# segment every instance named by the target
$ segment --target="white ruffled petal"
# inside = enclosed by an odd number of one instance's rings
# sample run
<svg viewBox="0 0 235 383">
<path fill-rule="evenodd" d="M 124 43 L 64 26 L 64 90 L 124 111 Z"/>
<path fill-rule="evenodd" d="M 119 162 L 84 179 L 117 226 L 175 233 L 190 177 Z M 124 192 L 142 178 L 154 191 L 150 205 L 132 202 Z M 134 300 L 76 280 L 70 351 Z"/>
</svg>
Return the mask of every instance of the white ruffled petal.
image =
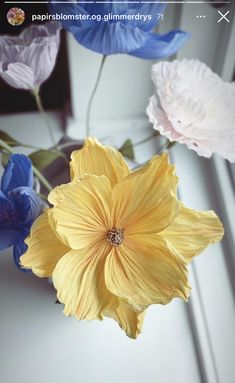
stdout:
<svg viewBox="0 0 235 383">
<path fill-rule="evenodd" d="M 232 162 L 235 162 L 235 134 L 234 130 L 235 112 L 235 83 L 227 83 L 222 81 L 222 79 L 203 63 L 198 60 L 191 60 L 185 59 L 180 61 L 176 60 L 172 62 L 161 62 L 154 65 L 152 69 L 152 78 L 156 88 L 155 90 L 160 102 L 159 106 L 157 102 L 156 96 L 151 97 L 147 111 L 150 121 L 159 132 L 171 141 L 176 141 L 186 144 L 188 148 L 196 151 L 199 155 L 209 157 L 214 153 L 218 153 L 223 157 Z"/>
</svg>

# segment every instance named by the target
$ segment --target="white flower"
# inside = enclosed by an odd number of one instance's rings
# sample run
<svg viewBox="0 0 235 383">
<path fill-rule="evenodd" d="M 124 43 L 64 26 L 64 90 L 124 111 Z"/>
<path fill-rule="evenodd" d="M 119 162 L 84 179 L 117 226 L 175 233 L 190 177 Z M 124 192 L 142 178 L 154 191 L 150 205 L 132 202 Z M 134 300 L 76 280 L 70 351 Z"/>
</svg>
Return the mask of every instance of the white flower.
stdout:
<svg viewBox="0 0 235 383">
<path fill-rule="evenodd" d="M 203 63 L 197 60 L 182 59 L 171 62 L 161 62 L 152 66 L 152 77 L 155 87 L 155 95 L 151 96 L 147 111 L 150 122 L 153 123 L 155 129 L 165 136 L 171 141 L 175 141 L 186 144 L 189 149 L 194 149 L 199 155 L 210 158 L 213 153 L 217 153 L 232 162 L 235 162 L 235 83 L 229 83 L 222 81 L 222 79 Z"/>
<path fill-rule="evenodd" d="M 0 76 L 10 85 L 16 88 L 29 90 L 33 90 L 39 87 L 50 75 L 54 67 L 59 46 L 60 40 L 60 35 L 59 33 L 61 28 L 59 23 L 52 21 L 42 25 L 33 25 L 24 30 L 19 36 L 0 36 Z"/>
</svg>

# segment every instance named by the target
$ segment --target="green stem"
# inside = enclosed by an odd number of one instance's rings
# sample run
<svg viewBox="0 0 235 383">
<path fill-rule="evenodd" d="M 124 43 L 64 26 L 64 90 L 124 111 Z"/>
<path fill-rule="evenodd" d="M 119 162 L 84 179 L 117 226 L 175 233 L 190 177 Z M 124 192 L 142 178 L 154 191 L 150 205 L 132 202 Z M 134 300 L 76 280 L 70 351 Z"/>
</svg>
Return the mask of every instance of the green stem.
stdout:
<svg viewBox="0 0 235 383">
<path fill-rule="evenodd" d="M 155 132 L 150 136 L 149 136 L 142 140 L 138 141 L 135 143 L 130 143 L 130 145 L 126 145 L 125 148 L 128 149 L 132 147 L 135 147 L 143 144 L 147 142 L 152 140 L 155 137 L 159 136 L 160 133 L 159 132 Z"/>
<path fill-rule="evenodd" d="M 151 140 L 155 137 L 159 136 L 159 132 L 155 132 L 150 136 L 149 136 L 144 139 L 133 144 L 133 147 L 135 147 L 143 144 Z"/>
<path fill-rule="evenodd" d="M 90 119 L 92 104 L 100 81 L 104 65 L 105 61 L 105 60 L 107 56 L 103 55 L 102 58 L 98 73 L 96 81 L 92 92 L 90 98 L 88 102 L 86 118 L 86 136 L 89 137 L 90 133 Z"/>
<path fill-rule="evenodd" d="M 31 91 L 35 99 L 37 107 L 48 129 L 51 141 L 54 146 L 56 142 L 53 132 L 53 129 L 48 119 L 47 113 L 46 112 L 43 106 L 42 101 L 40 95 L 40 88 L 38 87 Z"/>
<path fill-rule="evenodd" d="M 0 147 L 4 148 L 5 150 L 12 154 L 14 154 L 14 152 L 11 147 L 12 146 L 10 146 L 6 143 L 4 143 L 6 142 L 0 139 Z"/>
<path fill-rule="evenodd" d="M 52 190 L 52 186 L 50 184 L 37 168 L 32 165 L 32 168 L 35 175 L 44 186 L 50 191 Z M 8 152 L 12 154 L 14 154 L 14 152 L 11 147 L 2 140 L 0 138 L 0 146 L 6 150 Z"/>
<path fill-rule="evenodd" d="M 36 146 L 27 144 L 19 143 L 18 147 L 19 146 L 21 146 L 25 148 L 33 149 L 38 150 L 42 150 L 42 149 Z"/>
<path fill-rule="evenodd" d="M 35 175 L 47 189 L 49 191 L 50 191 L 54 188 L 52 186 L 42 174 L 37 168 L 32 165 L 32 168 Z"/>
</svg>

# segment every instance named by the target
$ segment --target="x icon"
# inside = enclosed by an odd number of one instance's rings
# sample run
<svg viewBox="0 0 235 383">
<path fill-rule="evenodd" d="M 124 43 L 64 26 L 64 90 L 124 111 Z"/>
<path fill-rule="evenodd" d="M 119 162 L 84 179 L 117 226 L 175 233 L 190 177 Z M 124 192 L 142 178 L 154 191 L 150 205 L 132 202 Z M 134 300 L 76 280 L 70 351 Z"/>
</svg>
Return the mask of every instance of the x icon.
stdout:
<svg viewBox="0 0 235 383">
<path fill-rule="evenodd" d="M 228 11 L 224 14 L 220 11 L 217 12 L 222 16 L 218 21 L 218 23 L 222 21 L 224 18 L 226 22 L 227 21 L 229 24 L 230 20 L 226 17 L 230 12 L 231 11 Z"/>
</svg>

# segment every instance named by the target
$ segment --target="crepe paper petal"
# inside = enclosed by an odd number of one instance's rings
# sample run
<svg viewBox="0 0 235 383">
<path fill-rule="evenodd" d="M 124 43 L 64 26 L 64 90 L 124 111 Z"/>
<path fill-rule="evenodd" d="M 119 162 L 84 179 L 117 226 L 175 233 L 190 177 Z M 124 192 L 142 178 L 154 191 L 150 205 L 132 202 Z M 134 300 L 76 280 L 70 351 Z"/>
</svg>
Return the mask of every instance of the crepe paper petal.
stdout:
<svg viewBox="0 0 235 383">
<path fill-rule="evenodd" d="M 51 41 L 55 42 L 59 42 L 60 38 L 60 32 L 61 28 L 59 23 L 56 21 L 50 21 L 43 24 L 32 24 L 27 28 L 26 28 L 20 33 L 19 38 L 24 41 L 25 45 L 32 43 L 36 44 L 41 42 L 44 41 L 48 43 Z M 12 38 L 12 45 L 15 45 L 15 36 L 10 38 Z"/>
<path fill-rule="evenodd" d="M 178 215 L 170 226 L 169 226 L 160 234 L 184 257 L 187 262 L 190 262 L 193 257 L 201 253 L 208 245 L 220 240 L 223 236 L 224 230 L 222 225 L 216 214 L 212 211 L 201 212 L 186 208 L 182 205 Z M 190 238 L 190 241 L 187 239 Z"/>
<path fill-rule="evenodd" d="M 81 181 L 73 181 L 72 183 L 60 186 L 56 188 L 50 193 L 48 198 L 50 203 L 54 205 L 52 212 L 52 220 L 51 224 L 59 237 L 64 244 L 73 249 L 80 249 L 107 236 L 107 232 L 110 228 L 110 217 L 111 187 L 108 179 L 104 176 L 97 177 L 93 175 L 83 177 Z"/>
<path fill-rule="evenodd" d="M 153 34 L 149 34 L 148 39 L 142 47 L 134 51 L 130 52 L 130 55 L 137 57 L 148 59 L 152 59 L 152 60 L 165 58 L 171 56 L 177 52 L 185 43 L 191 36 L 191 34 L 180 30 L 175 30 L 163 35 Z"/>
<path fill-rule="evenodd" d="M 106 147 L 101 144 L 94 138 L 89 138 L 85 140 L 85 144 L 81 150 L 75 151 L 72 153 L 70 166 L 71 172 L 71 179 L 79 179 L 86 174 L 91 174 L 99 176 L 104 175 L 108 178 L 112 186 L 122 179 L 126 177 L 129 173 L 128 166 L 120 153 L 120 152 L 111 147 Z"/>
<path fill-rule="evenodd" d="M 125 238 L 132 236 L 137 236 L 144 233 L 153 234 L 161 231 L 170 224 L 178 213 L 179 209 L 179 202 L 171 192 L 178 180 L 176 176 L 174 167 L 168 163 L 168 156 L 165 154 L 161 156 L 154 156 L 150 162 L 140 170 L 133 173 L 115 186 L 113 190 L 113 200 L 112 221 L 114 227 L 124 228 L 125 232 Z"/>
<path fill-rule="evenodd" d="M 121 20 L 123 24 L 128 24 L 141 29 L 148 31 L 152 29 L 157 25 L 160 20 L 161 19 L 157 16 L 164 13 L 166 7 L 166 3 L 158 3 L 153 4 L 147 3 L 138 3 L 132 1 L 120 3 L 105 2 L 101 4 L 86 3 L 79 6 L 77 4 L 72 6 L 67 13 L 71 12 L 70 14 L 75 12 L 82 11 L 88 15 L 100 15 L 103 17 L 110 14 L 121 15 L 136 15 L 137 17 L 132 19 L 127 17 Z M 66 4 L 66 9 L 60 6 L 59 10 L 64 10 L 68 9 Z M 87 20 L 85 20 L 80 23 L 86 24 Z M 67 23 L 71 23 L 70 19 Z M 74 24 L 78 22 L 73 21 Z"/>
<path fill-rule="evenodd" d="M 37 217 L 41 214 L 43 207 L 42 201 L 33 189 L 29 187 L 20 187 L 16 188 L 12 191 L 8 193 L 8 196 L 14 205 L 19 217 L 22 223 L 23 221 L 26 226 L 28 224 L 30 227 L 31 225 Z"/>
<path fill-rule="evenodd" d="M 4 250 L 14 245 L 19 240 L 20 236 L 20 231 L 18 230 L 4 229 L 0 229 L 0 251 Z"/>
<path fill-rule="evenodd" d="M 70 251 L 70 248 L 66 247 L 56 236 L 49 223 L 48 215 L 50 214 L 50 210 L 46 210 L 42 215 L 40 215 L 33 225 L 31 231 L 30 235 L 25 240 L 26 245 L 28 246 L 28 250 L 25 254 L 21 256 L 20 261 L 21 267 L 27 268 L 32 270 L 34 274 L 40 277 L 51 277 L 54 269 L 59 260 L 68 252 Z"/>
<path fill-rule="evenodd" d="M 50 231 L 48 227 L 48 220 L 45 221 L 45 230 L 37 226 L 41 218 L 36 221 L 30 237 L 25 241 L 30 248 L 21 259 L 23 265 L 32 269 L 37 275 L 44 276 L 52 275 L 59 301 L 65 305 L 64 315 L 72 315 L 79 319 L 102 319 L 104 315 L 116 320 L 130 338 L 136 338 L 141 331 L 145 309 L 152 304 L 166 304 L 177 297 L 187 300 L 190 292 L 187 267 L 191 257 L 202 251 L 208 244 L 220 240 L 223 233 L 222 225 L 213 212 L 199 212 L 184 208 L 177 196 L 177 177 L 175 173 L 175 167 L 169 164 L 167 155 L 155 156 L 147 164 L 137 171 L 130 172 L 120 154 L 109 148 L 105 148 L 93 139 L 88 139 L 83 149 L 72 154 L 71 171 L 73 179 L 71 183 L 57 187 L 49 194 L 49 201 L 53 206 L 48 212 Z M 56 250 L 62 243 L 66 245 L 64 253 Z M 46 233 L 50 233 L 45 241 Z M 58 254 L 58 261 L 54 255 Z"/>
<path fill-rule="evenodd" d="M 20 154 L 13 154 L 10 158 L 2 177 L 1 184 L 1 189 L 3 193 L 7 195 L 8 192 L 14 189 L 22 186 L 31 187 L 33 186 L 33 173 L 31 160 L 27 156 Z"/>
<path fill-rule="evenodd" d="M 20 258 L 22 254 L 26 252 L 27 248 L 27 246 L 24 241 L 25 238 L 21 236 L 17 242 L 14 246 L 13 251 L 13 257 L 15 265 L 20 271 L 27 272 L 25 273 L 32 271 L 28 269 L 26 269 L 21 267 L 20 262 Z"/>
<path fill-rule="evenodd" d="M 127 336 L 128 336 L 133 339 L 136 339 L 139 334 L 141 333 L 143 325 L 144 316 L 145 312 L 138 312 L 134 311 L 130 305 L 124 302 L 120 301 L 119 300 L 119 304 L 117 308 L 113 310 L 108 311 L 108 310 L 104 312 L 104 315 L 113 319 L 118 322 L 119 326 L 126 332 Z"/>
<path fill-rule="evenodd" d="M 99 53 L 106 55 L 121 53 L 127 53 L 131 50 L 137 49 L 139 47 L 146 41 L 148 34 L 143 31 L 139 28 L 133 28 L 130 23 L 125 25 L 121 22 L 115 22 L 111 23 L 106 21 L 91 20 L 91 17 L 88 13 L 88 18 L 84 17 L 84 20 L 62 20 L 62 25 L 72 33 L 78 42 L 87 48 Z M 56 13 L 60 8 L 60 12 L 71 15 L 81 10 L 83 6 L 69 5 L 71 6 L 54 4 L 50 7 L 56 9 Z"/>
<path fill-rule="evenodd" d="M 0 36 L 0 76 L 11 86 L 19 89 L 32 90 L 38 89 L 42 83 L 46 81 L 50 75 L 53 69 L 55 64 L 60 42 L 60 31 L 61 27 L 59 23 L 55 21 L 50 21 L 42 25 L 33 25 L 27 28 L 17 36 Z"/>
<path fill-rule="evenodd" d="M 53 41 L 48 42 L 50 43 L 46 43 L 43 40 L 42 43 L 37 42 L 36 49 L 30 49 L 32 50 L 24 49 L 19 55 L 17 59 L 24 63 L 29 67 L 33 74 L 34 78 L 34 87 L 40 85 L 46 81 L 49 77 L 55 65 L 58 49 L 58 44 Z"/>
<path fill-rule="evenodd" d="M 0 246 L 0 250 L 3 250 L 15 244 L 19 238 L 20 234 L 20 230 L 18 222 L 18 217 L 17 213 L 12 204 L 2 192 L 0 190 Z"/>
<path fill-rule="evenodd" d="M 35 77 L 32 69 L 28 66 L 24 64 L 19 62 L 14 62 L 16 63 L 11 63 L 7 65 L 7 69 L 3 71 L 2 71 L 0 67 L 0 75 L 2 78 L 4 80 L 11 86 L 15 88 L 28 90 L 32 90 L 35 88 L 36 84 Z"/>
<path fill-rule="evenodd" d="M 112 310 L 118 306 L 118 300 L 106 289 L 104 281 L 104 265 L 105 257 L 111 249 L 103 240 L 88 248 L 77 250 L 72 250 L 60 259 L 53 273 L 53 281 L 54 285 L 57 290 L 57 297 L 60 302 L 65 304 L 64 313 L 66 315 L 73 315 L 80 319 L 92 320 L 95 319 L 102 319 L 102 313 L 104 309 Z"/>
<path fill-rule="evenodd" d="M 44 207 L 44 204 L 33 189 L 33 173 L 31 160 L 26 156 L 22 154 L 13 154 L 9 159 L 3 174 L 1 182 L 0 201 L 0 250 L 8 249 L 6 248 L 13 246 L 13 254 L 14 262 L 18 269 L 24 271 L 19 263 L 20 256 L 27 250 L 27 246 L 24 242 L 24 240 L 29 233 L 31 225 L 42 211 Z"/>
<path fill-rule="evenodd" d="M 113 2 L 98 4 L 76 3 L 72 4 L 50 3 L 50 10 L 52 14 L 61 13 L 66 17 L 61 21 L 64 28 L 71 32 L 79 43 L 88 49 L 106 55 L 125 53 L 147 59 L 155 59 L 175 53 L 183 44 L 190 35 L 180 31 L 173 31 L 166 35 L 160 36 L 151 32 L 160 20 L 166 7 L 165 3 L 146 4 L 139 3 L 135 2 L 111 3 Z"/>
<path fill-rule="evenodd" d="M 147 113 L 154 128 L 171 141 L 175 141 L 185 145 L 190 149 L 196 151 L 198 155 L 210 158 L 213 153 L 217 153 L 224 158 L 231 162 L 235 162 L 235 132 L 234 128 L 235 112 L 235 82 L 229 83 L 224 81 L 205 64 L 196 59 L 184 59 L 171 62 L 162 62 L 154 65 L 152 69 L 152 76 L 155 87 L 155 95 L 151 98 L 147 109 Z"/>
<path fill-rule="evenodd" d="M 108 290 L 121 299 L 124 300 L 132 306 L 135 311 L 142 311 L 148 306 L 152 304 L 168 304 L 174 297 L 179 297 L 187 300 L 189 296 L 190 288 L 188 284 L 186 264 L 182 257 L 180 258 L 169 250 L 164 240 L 159 239 L 153 239 L 150 247 L 143 243 L 133 242 L 118 247 L 113 249 L 106 258 L 105 267 L 105 282 Z"/>
<path fill-rule="evenodd" d="M 131 26 L 125 25 L 119 22 L 115 23 L 109 23 L 105 22 L 91 27 L 82 27 L 77 29 L 73 34 L 77 41 L 87 48 L 91 50 L 104 55 L 108 55 L 120 53 L 128 53 L 138 49 L 146 43 L 148 37 L 147 33 L 137 28 L 132 28 Z"/>
<path fill-rule="evenodd" d="M 14 231 L 19 229 L 18 218 L 19 218 L 17 212 L 14 207 L 10 200 L 0 191 L 0 213 L 1 211 L 0 218 L 0 230 L 14 230 Z"/>
<path fill-rule="evenodd" d="M 174 130 L 172 125 L 171 123 L 164 112 L 159 106 L 157 99 L 154 95 L 149 99 L 149 103 L 147 109 L 147 114 L 149 117 L 149 121 L 156 126 L 155 124 L 159 124 L 157 130 L 170 141 L 176 141 L 180 142 L 182 136 Z"/>
</svg>

